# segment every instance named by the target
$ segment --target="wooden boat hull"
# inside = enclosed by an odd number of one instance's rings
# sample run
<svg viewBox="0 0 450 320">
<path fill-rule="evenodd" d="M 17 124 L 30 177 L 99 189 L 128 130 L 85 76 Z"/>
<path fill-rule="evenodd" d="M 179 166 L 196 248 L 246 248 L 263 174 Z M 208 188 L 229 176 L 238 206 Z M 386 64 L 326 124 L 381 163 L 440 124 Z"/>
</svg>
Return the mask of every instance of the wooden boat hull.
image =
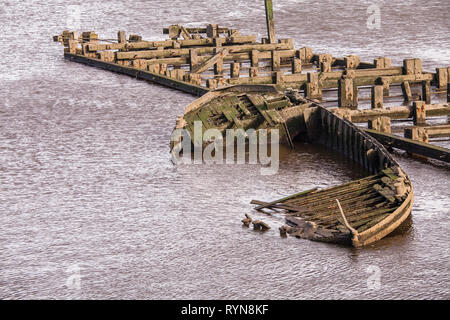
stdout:
<svg viewBox="0 0 450 320">
<path fill-rule="evenodd" d="M 282 93 L 272 86 L 237 86 L 211 92 L 189 105 L 184 116 L 179 118 L 176 129 L 188 129 L 191 133 L 193 121 L 202 121 L 206 128 L 217 128 L 222 131 L 229 128 L 279 129 L 284 130 L 280 141 L 292 144 L 294 138 L 301 137 L 314 143 L 320 143 L 335 151 L 343 154 L 366 169 L 369 174 L 366 178 L 323 190 L 317 190 L 288 197 L 281 200 L 268 203 L 253 201 L 258 210 L 269 209 L 284 209 L 288 233 L 296 237 L 317 241 L 345 244 L 360 247 L 369 245 L 385 237 L 399 227 L 411 213 L 414 199 L 414 195 L 411 181 L 386 149 L 375 139 L 349 121 L 319 104 L 305 99 L 292 91 Z M 242 101 L 248 102 L 242 106 Z"/>
</svg>

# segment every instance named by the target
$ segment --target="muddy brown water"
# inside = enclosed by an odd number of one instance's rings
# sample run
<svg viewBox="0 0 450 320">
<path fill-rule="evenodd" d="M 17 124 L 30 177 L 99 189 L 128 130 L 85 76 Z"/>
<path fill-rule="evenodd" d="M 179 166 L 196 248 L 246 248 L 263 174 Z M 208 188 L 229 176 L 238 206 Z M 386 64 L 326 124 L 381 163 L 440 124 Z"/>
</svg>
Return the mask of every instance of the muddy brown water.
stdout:
<svg viewBox="0 0 450 320">
<path fill-rule="evenodd" d="M 418 298 L 450 299 L 449 255 L 450 171 L 447 165 L 414 161 L 399 154 L 395 156 L 413 181 L 416 197 L 412 218 L 404 229 L 370 247 L 361 250 L 291 238 L 281 239 L 276 230 L 280 221 L 252 212 L 251 199 L 271 200 L 317 186 L 332 186 L 363 176 L 364 172 L 344 158 L 320 147 L 298 143 L 295 151 L 282 150 L 279 173 L 274 176 L 261 176 L 256 165 L 213 166 L 199 165 L 174 167 L 169 158 L 169 138 L 177 117 L 194 97 L 141 81 L 63 60 L 61 46 L 51 41 L 52 36 L 73 24 L 114 39 L 118 29 L 143 35 L 146 39 L 163 39 L 161 28 L 176 23 L 201 25 L 216 23 L 241 29 L 244 34 L 265 35 L 264 4 L 246 1 L 107 1 L 16 1 L 4 0 L 0 9 L 0 46 L 3 59 L 0 70 L 0 299 L 41 298 L 86 299 L 100 298 L 151 299 L 321 299 L 373 298 L 402 299 Z M 296 46 L 312 46 L 316 52 L 329 52 L 336 55 L 357 54 L 366 60 L 379 56 L 391 56 L 397 65 L 406 57 L 422 57 L 425 69 L 450 65 L 449 1 L 381 1 L 381 30 L 366 28 L 367 10 L 373 1 L 275 1 L 275 16 L 278 36 L 295 38 Z M 272 223 L 272 230 L 262 235 L 241 227 L 240 220 L 246 212 Z M 67 13 L 80 11 L 79 21 Z"/>
</svg>

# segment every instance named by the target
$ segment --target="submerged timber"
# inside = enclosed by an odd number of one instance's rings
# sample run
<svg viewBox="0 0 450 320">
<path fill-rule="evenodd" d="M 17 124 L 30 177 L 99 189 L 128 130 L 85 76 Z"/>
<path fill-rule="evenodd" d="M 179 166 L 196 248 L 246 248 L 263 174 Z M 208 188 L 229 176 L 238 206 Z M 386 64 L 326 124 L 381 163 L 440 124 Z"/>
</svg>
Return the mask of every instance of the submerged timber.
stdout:
<svg viewBox="0 0 450 320">
<path fill-rule="evenodd" d="M 344 155 L 363 166 L 369 174 L 367 178 L 324 190 L 313 190 L 268 203 L 253 200 L 257 210 L 268 209 L 285 210 L 287 225 L 282 231 L 298 237 L 318 241 L 346 244 L 361 247 L 372 243 L 384 237 L 396 229 L 411 213 L 414 197 L 412 185 L 408 177 L 389 153 L 378 141 L 352 123 L 317 103 L 303 98 L 296 90 L 290 90 L 284 93 L 271 86 L 237 86 L 209 93 L 188 106 L 185 115 L 178 120 L 176 129 L 187 129 L 192 136 L 194 121 L 201 121 L 204 128 L 231 129 L 279 129 L 281 133 L 279 138 L 286 143 L 293 144 L 293 140 L 299 138 L 324 145 Z"/>
</svg>

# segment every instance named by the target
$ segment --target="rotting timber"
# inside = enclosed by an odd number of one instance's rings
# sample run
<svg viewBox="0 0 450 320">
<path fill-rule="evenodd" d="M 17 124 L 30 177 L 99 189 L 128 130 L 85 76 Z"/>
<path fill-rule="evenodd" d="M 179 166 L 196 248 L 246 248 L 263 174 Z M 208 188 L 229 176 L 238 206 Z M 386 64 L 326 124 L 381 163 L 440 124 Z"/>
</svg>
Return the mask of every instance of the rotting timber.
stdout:
<svg viewBox="0 0 450 320">
<path fill-rule="evenodd" d="M 259 209 L 285 209 L 288 226 L 280 231 L 303 238 L 364 246 L 382 238 L 397 228 L 410 215 L 414 196 L 410 180 L 383 146 L 403 149 L 410 153 L 450 162 L 450 150 L 427 143 L 432 136 L 450 137 L 450 129 L 445 126 L 426 125 L 429 117 L 450 116 L 450 67 L 437 68 L 435 73 L 423 71 L 421 59 L 406 58 L 401 66 L 393 66 L 390 57 L 380 57 L 366 63 L 357 56 L 334 57 L 330 54 L 313 52 L 309 47 L 295 49 L 293 39 L 276 39 L 272 0 L 265 0 L 267 27 L 267 37 L 257 41 L 255 36 L 243 34 L 238 30 L 213 24 L 195 28 L 173 25 L 162 30 L 170 38 L 162 41 L 143 40 L 141 35 L 126 35 L 125 31 L 118 31 L 117 40 L 102 39 L 94 32 L 65 31 L 53 39 L 64 44 L 64 57 L 70 60 L 156 83 L 201 97 L 187 107 L 186 113 L 177 120 L 177 128 L 192 130 L 193 122 L 200 120 L 205 128 L 224 130 L 228 128 L 279 129 L 281 141 L 292 146 L 294 139 L 301 138 L 326 145 L 344 154 L 367 169 L 369 174 L 368 178 L 323 190 L 311 190 L 269 203 L 255 202 Z M 412 120 L 415 125 L 405 129 L 404 138 L 391 134 L 391 119 Z M 371 109 L 359 109 L 360 89 L 371 88 Z M 404 103 L 396 107 L 385 108 L 384 104 L 396 98 L 391 92 L 400 86 Z M 447 103 L 430 103 L 447 92 Z M 324 99 L 328 92 L 335 92 L 337 100 L 332 101 Z M 368 122 L 368 130 L 353 125 Z"/>
<path fill-rule="evenodd" d="M 286 220 L 289 226 L 284 227 L 287 233 L 302 238 L 318 241 L 347 244 L 357 247 L 368 245 L 384 237 L 396 229 L 411 213 L 414 197 L 412 185 L 408 177 L 384 147 L 375 139 L 349 121 L 319 104 L 304 98 L 295 89 L 280 93 L 275 86 L 236 86 L 208 93 L 188 106 L 185 115 L 179 118 L 176 129 L 187 129 L 192 136 L 194 121 L 201 121 L 204 128 L 213 128 L 224 130 L 229 128 L 240 129 L 280 129 L 280 138 L 287 143 L 292 143 L 293 139 L 301 137 L 314 143 L 320 143 L 344 155 L 363 166 L 370 175 L 366 178 L 323 190 L 312 190 L 269 203 L 254 201 L 258 210 L 266 209 L 285 210 Z M 342 206 L 342 213 L 338 208 L 337 199 Z"/>
</svg>

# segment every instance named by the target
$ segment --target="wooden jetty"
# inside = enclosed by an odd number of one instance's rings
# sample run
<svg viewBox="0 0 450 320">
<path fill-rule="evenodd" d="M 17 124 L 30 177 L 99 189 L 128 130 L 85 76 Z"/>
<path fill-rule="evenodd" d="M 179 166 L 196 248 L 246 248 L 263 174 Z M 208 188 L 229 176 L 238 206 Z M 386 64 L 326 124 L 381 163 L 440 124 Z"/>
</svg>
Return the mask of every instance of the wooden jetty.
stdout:
<svg viewBox="0 0 450 320">
<path fill-rule="evenodd" d="M 180 25 L 173 25 L 163 29 L 163 34 L 168 35 L 168 39 L 161 41 L 144 40 L 141 35 L 132 34 L 127 37 L 125 31 L 118 31 L 117 40 L 102 39 L 94 32 L 65 31 L 54 37 L 54 41 L 61 42 L 64 46 L 64 57 L 69 60 L 142 79 L 195 95 L 201 96 L 215 90 L 238 85 L 276 85 L 279 90 L 296 89 L 307 99 L 323 102 L 324 92 L 335 91 L 338 113 L 356 123 L 365 122 L 375 123 L 375 129 L 385 130 L 388 126 L 378 127 L 382 117 L 393 119 L 413 119 L 415 124 L 423 125 L 427 117 L 450 116 L 450 103 L 431 104 L 432 97 L 447 92 L 447 102 L 449 98 L 450 67 L 439 68 L 433 73 L 423 71 L 421 60 L 416 58 L 406 58 L 401 66 L 394 66 L 389 57 L 379 57 L 369 62 L 361 61 L 360 56 L 350 55 L 343 57 L 336 57 L 326 53 L 316 53 L 309 47 L 295 48 L 293 39 L 276 39 L 272 0 L 265 0 L 267 28 L 267 37 L 257 41 L 255 36 L 242 34 L 239 30 L 212 24 L 202 27 L 191 28 Z M 404 105 L 398 107 L 384 108 L 384 102 L 392 98 L 391 89 L 396 86 L 401 87 Z M 370 111 L 359 109 L 359 91 L 368 86 L 372 88 Z M 410 144 L 396 143 L 397 147 Z"/>
</svg>

